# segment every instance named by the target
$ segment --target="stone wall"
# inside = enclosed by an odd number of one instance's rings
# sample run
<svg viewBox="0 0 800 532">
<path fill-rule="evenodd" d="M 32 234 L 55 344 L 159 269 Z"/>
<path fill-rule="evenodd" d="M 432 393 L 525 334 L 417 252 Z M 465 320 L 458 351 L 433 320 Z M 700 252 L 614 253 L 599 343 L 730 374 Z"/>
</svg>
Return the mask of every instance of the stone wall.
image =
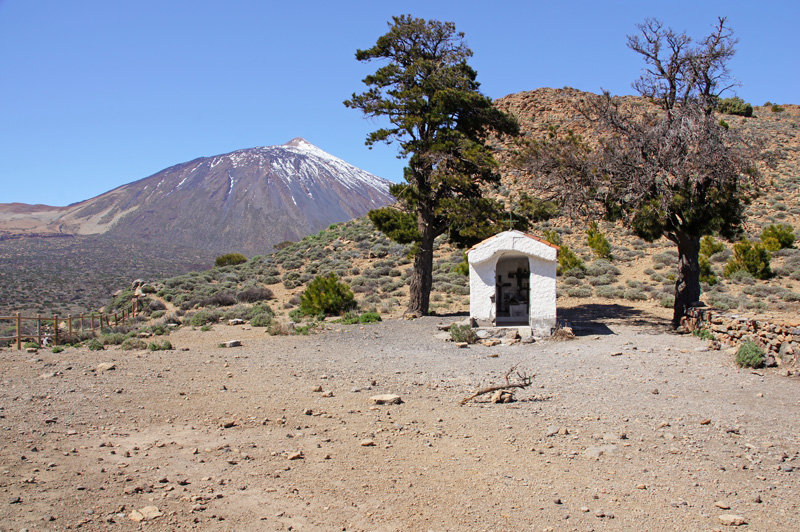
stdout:
<svg viewBox="0 0 800 532">
<path fill-rule="evenodd" d="M 717 348 L 728 347 L 737 348 L 743 341 L 750 339 L 762 347 L 767 353 L 767 365 L 771 366 L 789 364 L 797 367 L 800 357 L 800 325 L 783 325 L 744 317 L 733 314 L 725 314 L 711 308 L 692 308 L 682 322 L 689 332 L 704 328 L 713 334 L 712 346 Z"/>
</svg>

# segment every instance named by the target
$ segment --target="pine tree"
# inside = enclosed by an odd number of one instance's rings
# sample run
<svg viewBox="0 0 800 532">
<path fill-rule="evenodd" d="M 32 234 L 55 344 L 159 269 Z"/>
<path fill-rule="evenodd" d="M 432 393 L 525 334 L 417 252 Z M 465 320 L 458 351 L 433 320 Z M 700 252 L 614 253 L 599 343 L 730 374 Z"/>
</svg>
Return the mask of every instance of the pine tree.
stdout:
<svg viewBox="0 0 800 532">
<path fill-rule="evenodd" d="M 488 133 L 518 135 L 519 129 L 515 119 L 495 108 L 490 98 L 480 93 L 476 72 L 466 61 L 473 54 L 464 42 L 464 34 L 456 31 L 454 23 L 419 19 L 405 15 L 393 18 L 388 30 L 372 48 L 357 51 L 356 59 L 360 61 L 380 60 L 387 63 L 363 80 L 369 89 L 344 102 L 347 107 L 361 110 L 367 118 L 388 118 L 389 125 L 369 134 L 365 144 L 398 142 L 400 157 L 408 157 L 408 165 L 404 170 L 405 183 L 392 186 L 390 190 L 398 205 L 371 211 L 369 217 L 377 227 L 396 242 L 413 244 L 414 262 L 410 284 L 410 299 L 407 314 L 418 315 L 428 314 L 432 277 L 434 242 L 437 236 L 445 234 L 456 244 L 466 245 L 490 236 L 506 218 L 500 203 L 483 195 L 482 185 L 499 181 L 496 161 L 486 140 Z"/>
</svg>

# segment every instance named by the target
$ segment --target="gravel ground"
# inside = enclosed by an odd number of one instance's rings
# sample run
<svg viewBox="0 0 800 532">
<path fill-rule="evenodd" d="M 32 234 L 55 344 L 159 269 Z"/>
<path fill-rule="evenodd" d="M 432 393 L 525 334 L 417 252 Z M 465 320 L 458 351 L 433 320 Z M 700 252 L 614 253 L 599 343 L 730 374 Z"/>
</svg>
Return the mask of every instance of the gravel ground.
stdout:
<svg viewBox="0 0 800 532">
<path fill-rule="evenodd" d="M 435 317 L 362 326 L 331 325 L 322 333 L 305 337 L 268 337 L 263 330 L 221 325 L 208 332 L 180 329 L 169 337 L 177 350 L 165 352 L 88 351 L 80 349 L 32 354 L 8 349 L 0 351 L 0 530 L 258 530 L 469 531 L 734 530 L 728 523 L 744 521 L 738 530 L 799 531 L 798 499 L 800 483 L 800 381 L 770 370 L 737 369 L 729 352 L 707 350 L 700 339 L 668 332 L 663 321 L 614 309 L 618 319 L 599 320 L 590 312 L 572 312 L 578 338 L 571 341 L 463 349 L 434 338 L 438 325 L 455 319 Z M 500 383 L 510 367 L 535 375 L 532 386 L 517 392 L 515 403 L 493 404 L 483 397 L 461 406 L 458 401 L 482 387 Z M 384 393 L 399 394 L 404 404 L 373 406 L 369 397 Z M 220 349 L 220 341 L 241 339 L 243 347 Z"/>
</svg>

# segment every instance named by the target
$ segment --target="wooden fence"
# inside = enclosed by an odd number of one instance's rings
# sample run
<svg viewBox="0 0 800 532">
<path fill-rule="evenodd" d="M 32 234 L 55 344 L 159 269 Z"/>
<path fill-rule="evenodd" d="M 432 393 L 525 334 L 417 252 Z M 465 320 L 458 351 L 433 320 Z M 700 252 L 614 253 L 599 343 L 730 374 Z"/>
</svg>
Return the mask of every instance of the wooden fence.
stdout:
<svg viewBox="0 0 800 532">
<path fill-rule="evenodd" d="M 128 307 L 112 314 L 105 314 L 95 313 L 75 316 L 71 315 L 64 317 L 56 315 L 52 317 L 43 317 L 39 315 L 32 317 L 21 316 L 19 312 L 12 316 L 0 316 L 0 322 L 11 321 L 15 323 L 16 336 L 0 337 L 0 342 L 7 340 L 15 341 L 17 349 L 22 349 L 23 339 L 35 340 L 38 346 L 42 346 L 42 340 L 48 337 L 53 344 L 57 346 L 65 333 L 70 337 L 76 332 L 88 330 L 92 331 L 113 325 L 117 325 L 122 322 L 137 315 L 139 310 L 137 301 L 135 298 Z M 27 321 L 36 321 L 36 332 L 23 332 L 23 324 Z M 64 331 L 60 330 L 63 325 Z"/>
</svg>

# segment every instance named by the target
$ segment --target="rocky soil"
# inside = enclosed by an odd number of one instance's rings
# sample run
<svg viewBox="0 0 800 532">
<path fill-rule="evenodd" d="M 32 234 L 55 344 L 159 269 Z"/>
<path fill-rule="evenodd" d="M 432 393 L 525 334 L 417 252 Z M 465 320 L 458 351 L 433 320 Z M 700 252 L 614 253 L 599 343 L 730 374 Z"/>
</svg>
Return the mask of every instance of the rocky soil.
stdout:
<svg viewBox="0 0 800 532">
<path fill-rule="evenodd" d="M 772 370 L 738 369 L 730 352 L 711 350 L 698 338 L 667 332 L 665 320 L 622 306 L 613 306 L 594 313 L 579 309 L 568 311 L 579 337 L 571 341 L 464 348 L 436 339 L 437 326 L 455 318 L 430 317 L 412 321 L 392 320 L 370 326 L 329 325 L 320 335 L 270 338 L 260 329 L 221 325 L 206 333 L 183 328 L 169 336 L 177 350 L 161 352 L 69 349 L 61 353 L 0 350 L 0 530 L 289 530 L 450 531 L 731 530 L 788 531 L 800 529 L 797 495 L 800 487 L 800 380 Z M 532 386 L 515 393 L 516 402 L 494 405 L 483 396 L 460 407 L 459 401 L 484 386 L 499 384 L 510 367 L 535 375 Z M 389 393 L 402 396 L 403 404 L 374 405 L 369 397 Z M 242 347 L 219 348 L 227 340 L 241 340 Z"/>
</svg>

